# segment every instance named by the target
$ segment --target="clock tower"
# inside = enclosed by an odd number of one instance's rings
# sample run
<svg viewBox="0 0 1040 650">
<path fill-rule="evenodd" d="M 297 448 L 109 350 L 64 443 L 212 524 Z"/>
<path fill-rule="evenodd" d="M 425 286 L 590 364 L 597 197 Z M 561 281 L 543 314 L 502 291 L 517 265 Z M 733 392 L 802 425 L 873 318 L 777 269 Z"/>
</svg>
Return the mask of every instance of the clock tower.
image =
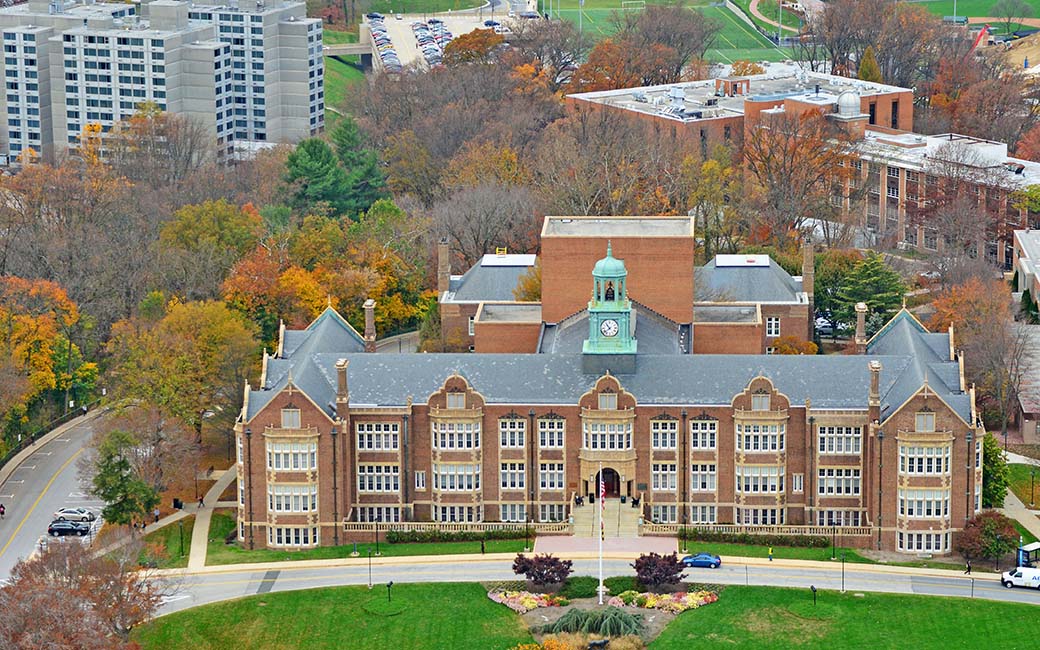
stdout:
<svg viewBox="0 0 1040 650">
<path fill-rule="evenodd" d="M 598 374 L 609 370 L 616 374 L 627 374 L 635 372 L 635 356 L 638 342 L 632 337 L 632 307 L 627 295 L 627 271 L 623 261 L 613 257 L 611 245 L 608 241 L 606 257 L 597 262 L 593 270 L 593 293 L 588 305 L 589 337 L 583 343 L 583 367 L 587 373 Z"/>
</svg>

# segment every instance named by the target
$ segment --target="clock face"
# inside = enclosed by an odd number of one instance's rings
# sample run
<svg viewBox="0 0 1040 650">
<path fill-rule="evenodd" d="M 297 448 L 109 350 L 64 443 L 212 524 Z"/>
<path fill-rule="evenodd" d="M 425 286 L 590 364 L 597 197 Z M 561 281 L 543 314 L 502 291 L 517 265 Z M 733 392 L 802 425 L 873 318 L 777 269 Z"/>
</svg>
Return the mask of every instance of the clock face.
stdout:
<svg viewBox="0 0 1040 650">
<path fill-rule="evenodd" d="M 606 337 L 615 337 L 619 332 L 619 326 L 617 321 L 612 319 L 609 319 L 602 321 L 600 328 L 602 334 Z"/>
</svg>

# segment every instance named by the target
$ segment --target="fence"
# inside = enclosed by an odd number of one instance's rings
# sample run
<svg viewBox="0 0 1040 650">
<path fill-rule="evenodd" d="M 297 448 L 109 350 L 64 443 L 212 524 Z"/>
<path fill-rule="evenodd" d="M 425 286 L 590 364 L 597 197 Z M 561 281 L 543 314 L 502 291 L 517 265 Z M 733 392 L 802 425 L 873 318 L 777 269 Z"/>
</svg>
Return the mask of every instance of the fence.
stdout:
<svg viewBox="0 0 1040 650">
<path fill-rule="evenodd" d="M 872 535 L 872 529 L 868 527 L 841 527 L 781 525 L 775 526 L 763 525 L 757 526 L 751 525 L 745 526 L 726 524 L 686 525 L 675 523 L 662 524 L 658 523 L 644 523 L 641 534 L 648 535 L 676 535 L 684 529 L 723 534 L 818 536 L 829 537 L 836 535 L 843 537 L 859 537 Z"/>
<path fill-rule="evenodd" d="M 572 525 L 566 522 L 542 523 L 531 522 L 529 525 L 522 522 L 513 523 L 509 522 L 456 523 L 430 522 L 411 522 L 375 523 L 343 522 L 343 532 L 365 532 L 370 533 L 392 531 L 408 532 L 413 531 L 432 531 L 456 533 L 461 532 L 482 532 L 494 530 L 508 530 L 515 531 L 520 535 L 524 534 L 526 526 L 537 534 L 548 535 L 554 534 L 561 535 L 571 534 Z"/>
<path fill-rule="evenodd" d="M 79 407 L 61 416 L 52 420 L 27 437 L 23 437 L 17 445 L 9 450 L 4 456 L 0 457 L 0 468 L 3 467 L 19 453 L 33 444 L 39 439 L 57 427 L 67 423 L 84 414 L 82 410 L 83 407 Z M 84 406 L 89 409 L 100 404 L 100 398 Z"/>
</svg>

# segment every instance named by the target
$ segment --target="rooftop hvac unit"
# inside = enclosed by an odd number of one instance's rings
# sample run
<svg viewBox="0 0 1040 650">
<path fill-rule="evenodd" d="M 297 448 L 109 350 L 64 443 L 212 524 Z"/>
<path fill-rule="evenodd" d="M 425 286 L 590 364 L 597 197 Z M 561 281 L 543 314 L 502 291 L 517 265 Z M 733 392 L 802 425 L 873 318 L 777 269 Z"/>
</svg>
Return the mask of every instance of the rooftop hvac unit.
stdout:
<svg viewBox="0 0 1040 650">
<path fill-rule="evenodd" d="M 645 103 L 648 101 L 646 93 L 643 91 L 634 91 L 633 94 L 633 99 L 638 102 Z"/>
</svg>

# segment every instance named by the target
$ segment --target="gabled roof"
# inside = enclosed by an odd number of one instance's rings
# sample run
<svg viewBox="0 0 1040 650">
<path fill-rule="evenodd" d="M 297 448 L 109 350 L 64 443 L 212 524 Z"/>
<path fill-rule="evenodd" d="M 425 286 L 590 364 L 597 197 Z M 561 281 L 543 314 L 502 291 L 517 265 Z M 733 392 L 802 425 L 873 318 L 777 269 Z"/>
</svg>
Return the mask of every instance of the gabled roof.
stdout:
<svg viewBox="0 0 1040 650">
<path fill-rule="evenodd" d="M 971 422 L 970 396 L 961 390 L 959 364 L 949 358 L 949 333 L 930 333 L 911 312 L 903 308 L 868 342 L 867 351 L 868 355 L 904 355 L 910 361 L 892 383 L 888 393 L 882 392 L 882 420 L 890 415 L 925 384 L 956 411 L 967 422 Z M 890 368 L 884 367 L 881 374 L 888 374 Z"/>
<path fill-rule="evenodd" d="M 489 254 L 483 256 L 481 260 L 460 277 L 452 277 L 447 295 L 441 298 L 445 302 L 515 301 L 513 292 L 517 285 L 521 276 L 535 264 L 536 255 L 520 254 L 499 255 Z"/>
<path fill-rule="evenodd" d="M 765 255 L 753 256 L 717 256 L 705 265 L 696 269 L 695 276 L 696 300 L 701 301 L 720 302 L 805 303 L 801 280 L 797 280 L 772 259 Z M 756 257 L 756 264 L 734 264 L 729 258 L 735 257 Z M 768 264 L 758 262 L 768 259 Z"/>
<path fill-rule="evenodd" d="M 678 324 L 633 300 L 633 310 L 635 321 L 635 335 L 640 353 L 652 355 L 687 354 L 690 342 L 690 328 L 688 324 Z M 538 352 L 544 354 L 581 354 L 584 340 L 589 337 L 588 310 L 584 309 L 558 323 L 545 324 Z"/>
</svg>

